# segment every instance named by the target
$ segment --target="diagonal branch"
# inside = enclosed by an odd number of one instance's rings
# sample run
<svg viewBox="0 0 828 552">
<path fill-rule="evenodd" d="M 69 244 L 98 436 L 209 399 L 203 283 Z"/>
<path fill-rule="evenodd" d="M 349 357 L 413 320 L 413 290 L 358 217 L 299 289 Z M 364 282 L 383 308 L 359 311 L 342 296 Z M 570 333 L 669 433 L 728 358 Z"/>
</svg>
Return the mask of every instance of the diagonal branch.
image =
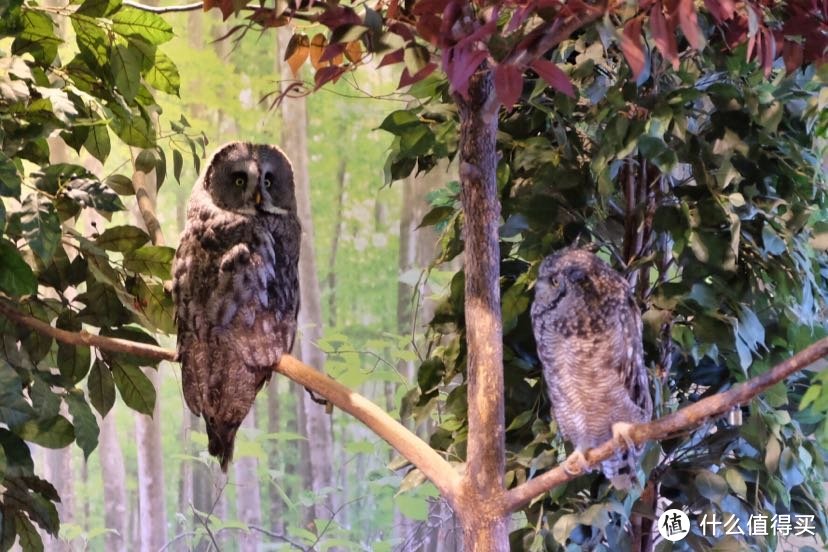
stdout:
<svg viewBox="0 0 828 552">
<path fill-rule="evenodd" d="M 456 496 L 460 478 L 451 465 L 433 449 L 371 401 L 289 355 L 283 355 L 281 362 L 274 370 L 324 397 L 341 410 L 353 416 L 386 441 L 429 478 L 450 502 Z M 158 346 L 91 334 L 85 331 L 75 332 L 58 329 L 45 322 L 20 312 L 5 302 L 0 301 L 0 314 L 19 324 L 64 343 L 91 346 L 104 350 L 135 355 L 156 360 L 176 361 L 175 352 Z"/>
<path fill-rule="evenodd" d="M 715 394 L 683 408 L 673 413 L 648 423 L 635 425 L 630 435 L 636 444 L 642 444 L 651 440 L 660 440 L 696 427 L 709 418 L 725 413 L 733 407 L 745 403 L 762 392 L 790 375 L 807 367 L 816 361 L 828 355 L 828 338 L 823 338 L 764 373 L 739 384 L 727 391 Z M 506 512 L 513 512 L 525 505 L 535 497 L 574 478 L 559 466 L 508 491 L 506 495 Z M 588 451 L 586 455 L 587 461 L 592 465 L 611 456 L 616 451 L 616 444 L 610 440 Z"/>
<path fill-rule="evenodd" d="M 386 441 L 426 475 L 455 508 L 461 479 L 450 464 L 424 442 L 372 402 L 289 355 L 285 355 L 276 371 L 321 395 L 343 411 L 353 416 Z M 727 391 L 708 397 L 669 415 L 648 423 L 634 426 L 630 436 L 637 445 L 650 440 L 660 440 L 695 427 L 711 417 L 725 413 L 734 406 L 746 403 L 760 393 L 794 373 L 806 368 L 821 358 L 828 357 L 828 338 L 823 338 L 764 373 L 739 384 Z M 114 352 L 126 353 L 156 360 L 175 361 L 175 352 L 158 346 L 95 335 L 84 331 L 74 332 L 59 329 L 33 317 L 22 313 L 0 299 L 0 314 L 19 324 L 64 343 L 91 346 Z M 564 472 L 561 467 L 557 467 L 506 492 L 504 501 L 500 506 L 504 512 L 514 512 L 530 502 L 534 498 L 574 478 Z M 616 445 L 612 440 L 586 452 L 587 462 L 594 464 L 611 456 L 616 451 Z"/>
</svg>

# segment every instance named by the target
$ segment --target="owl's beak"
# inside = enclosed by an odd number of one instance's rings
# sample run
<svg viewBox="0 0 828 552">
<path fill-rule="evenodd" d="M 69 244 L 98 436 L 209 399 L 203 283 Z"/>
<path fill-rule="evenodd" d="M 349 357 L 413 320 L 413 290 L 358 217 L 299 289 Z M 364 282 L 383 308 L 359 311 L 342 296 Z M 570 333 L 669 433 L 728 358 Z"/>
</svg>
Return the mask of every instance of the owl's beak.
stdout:
<svg viewBox="0 0 828 552">
<path fill-rule="evenodd" d="M 256 206 L 260 206 L 262 202 L 262 196 L 261 192 L 257 190 L 255 193 L 254 199 L 255 203 Z"/>
</svg>

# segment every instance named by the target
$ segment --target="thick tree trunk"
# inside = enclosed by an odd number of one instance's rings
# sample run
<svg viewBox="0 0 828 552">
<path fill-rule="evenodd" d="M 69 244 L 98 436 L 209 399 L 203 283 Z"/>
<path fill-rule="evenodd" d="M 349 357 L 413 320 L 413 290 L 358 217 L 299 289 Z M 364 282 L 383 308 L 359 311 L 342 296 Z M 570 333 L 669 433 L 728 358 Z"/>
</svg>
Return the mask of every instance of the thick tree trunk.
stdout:
<svg viewBox="0 0 828 552">
<path fill-rule="evenodd" d="M 460 173 L 462 189 L 461 199 L 465 216 L 463 235 L 465 242 L 465 313 L 468 356 L 468 439 L 466 472 L 457 501 L 458 511 L 463 525 L 464 541 L 468 551 L 508 550 L 508 516 L 500 509 L 505 463 L 504 440 L 504 412 L 501 309 L 500 303 L 498 230 L 500 222 L 500 208 L 496 180 L 496 141 L 498 105 L 490 71 L 482 69 L 473 75 L 470 81 L 468 98 L 456 97 L 460 115 Z"/>
<path fill-rule="evenodd" d="M 105 527 L 110 530 L 105 536 L 105 550 L 110 551 L 125 551 L 128 537 L 127 496 L 125 481 L 126 477 L 123 454 L 117 433 L 114 412 L 111 413 L 100 421 L 100 442 L 99 446 L 104 500 L 104 515 Z"/>
<path fill-rule="evenodd" d="M 302 331 L 300 347 L 302 361 L 322 371 L 324 363 L 324 355 L 315 344 L 322 337 L 322 317 L 320 299 L 320 289 L 314 253 L 314 234 L 310 200 L 310 188 L 308 170 L 307 129 L 307 112 L 305 98 L 285 98 L 281 105 L 283 127 L 281 143 L 286 154 L 293 164 L 298 213 L 303 227 L 299 267 L 300 281 L 300 308 L 298 324 Z M 310 450 L 309 457 L 313 490 L 318 492 L 332 484 L 332 440 L 330 418 L 323 407 L 310 400 L 310 396 L 302 395 Z M 316 518 L 328 518 L 333 508 L 333 498 L 329 494 L 316 500 Z M 282 46 L 281 51 L 285 51 L 291 32 L 286 28 L 278 30 Z M 281 74 L 287 74 L 286 64 L 283 64 Z"/>
<path fill-rule="evenodd" d="M 262 527 L 261 501 L 258 474 L 258 461 L 256 457 L 250 456 L 239 457 L 234 462 L 234 469 L 236 492 L 237 519 L 249 526 Z M 261 544 L 261 533 L 256 530 L 241 534 L 238 542 L 239 552 L 256 552 Z M 256 428 L 256 410 L 254 405 L 242 424 L 241 428 Z"/>
<path fill-rule="evenodd" d="M 342 230 L 343 222 L 343 207 L 345 187 L 347 178 L 346 165 L 346 158 L 343 154 L 339 162 L 337 179 L 338 183 L 338 187 L 336 211 L 336 217 L 330 251 L 327 276 L 328 298 L 329 309 L 328 310 L 328 323 L 330 327 L 336 327 L 337 323 L 336 266 L 339 245 L 339 241 Z"/>
</svg>

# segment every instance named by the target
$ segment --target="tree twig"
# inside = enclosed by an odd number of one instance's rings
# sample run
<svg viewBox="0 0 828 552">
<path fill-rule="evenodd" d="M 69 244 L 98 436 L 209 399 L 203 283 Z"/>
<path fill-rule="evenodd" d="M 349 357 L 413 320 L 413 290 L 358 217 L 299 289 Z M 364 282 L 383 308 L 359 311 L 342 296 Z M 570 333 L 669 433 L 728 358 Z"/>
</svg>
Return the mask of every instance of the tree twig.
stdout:
<svg viewBox="0 0 828 552">
<path fill-rule="evenodd" d="M 204 4 L 202 1 L 190 3 L 190 4 L 167 6 L 153 6 L 144 4 L 130 0 L 123 0 L 122 4 L 139 10 L 159 14 L 179 12 L 186 12 L 199 10 L 203 10 Z"/>
<path fill-rule="evenodd" d="M 429 478 L 453 506 L 458 492 L 460 477 L 448 462 L 424 442 L 372 402 L 289 355 L 283 355 L 281 364 L 274 370 L 323 396 L 343 411 L 352 415 L 385 440 Z M 630 434 L 634 443 L 641 444 L 650 440 L 662 439 L 697 426 L 709 418 L 725 413 L 735 405 L 744 404 L 768 388 L 828 355 L 828 338 L 823 338 L 764 373 L 739 384 L 727 391 L 710 396 L 680 410 L 649 423 L 635 425 Z M 158 346 L 81 332 L 61 330 L 31 316 L 22 313 L 0 300 L 0 313 L 16 323 L 67 344 L 93 346 L 103 350 L 131 354 L 157 360 L 175 361 L 175 352 Z M 508 491 L 501 506 L 506 513 L 516 511 L 536 497 L 574 478 L 557 467 Z M 616 444 L 611 440 L 586 452 L 587 461 L 593 465 L 611 456 L 616 450 Z"/>
<path fill-rule="evenodd" d="M 248 525 L 248 529 L 251 530 L 256 531 L 270 537 L 284 542 L 299 550 L 305 552 L 314 549 L 304 547 L 281 534 L 275 533 L 260 527 Z"/>
</svg>

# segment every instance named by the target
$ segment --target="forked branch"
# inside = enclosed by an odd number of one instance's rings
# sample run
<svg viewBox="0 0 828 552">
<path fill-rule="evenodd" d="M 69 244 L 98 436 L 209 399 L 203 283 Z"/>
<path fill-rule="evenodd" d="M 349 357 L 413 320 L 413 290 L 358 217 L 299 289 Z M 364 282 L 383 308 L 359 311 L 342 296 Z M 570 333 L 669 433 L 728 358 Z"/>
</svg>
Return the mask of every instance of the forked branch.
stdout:
<svg viewBox="0 0 828 552">
<path fill-rule="evenodd" d="M 289 355 L 284 355 L 276 371 L 319 394 L 343 411 L 353 416 L 390 444 L 404 457 L 423 472 L 453 505 L 462 479 L 451 465 L 429 446 L 372 402 Z M 823 338 L 763 374 L 750 379 L 730 389 L 699 401 L 674 413 L 651 422 L 634 426 L 631 435 L 634 442 L 640 444 L 650 440 L 662 439 L 692 429 L 711 417 L 723 414 L 736 405 L 744 404 L 768 388 L 828 355 L 828 338 Z M 84 331 L 74 332 L 59 329 L 19 311 L 0 299 L 0 314 L 14 322 L 64 343 L 91 346 L 104 350 L 130 354 L 156 360 L 175 361 L 175 352 L 158 346 L 121 339 L 99 336 Z M 513 512 L 530 502 L 534 498 L 574 478 L 559 466 L 506 492 L 502 512 Z M 612 455 L 617 447 L 613 441 L 608 441 L 586 453 L 587 462 L 594 464 Z"/>
</svg>

